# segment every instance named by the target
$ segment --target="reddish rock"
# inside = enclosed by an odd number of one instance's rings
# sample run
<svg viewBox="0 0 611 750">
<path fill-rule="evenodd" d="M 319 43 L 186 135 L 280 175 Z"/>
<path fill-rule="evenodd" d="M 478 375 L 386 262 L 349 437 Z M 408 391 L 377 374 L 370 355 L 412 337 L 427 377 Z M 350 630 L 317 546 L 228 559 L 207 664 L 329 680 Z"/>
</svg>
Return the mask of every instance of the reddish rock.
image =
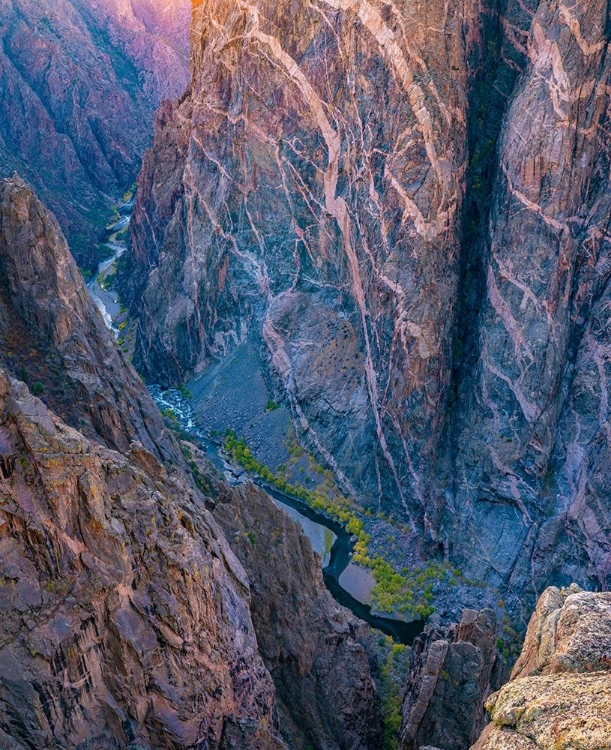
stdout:
<svg viewBox="0 0 611 750">
<path fill-rule="evenodd" d="M 382 713 L 363 642 L 372 637 L 368 627 L 335 602 L 323 583 L 320 559 L 313 552 L 309 541 L 295 522 L 275 505 L 264 491 L 249 484 L 242 488 L 221 492 L 213 513 L 248 574 L 252 589 L 251 610 L 261 655 L 274 680 L 279 702 L 283 732 L 292 748 L 314 747 L 329 750 L 368 750 L 379 745 L 382 737 Z"/>
<path fill-rule="evenodd" d="M 160 460 L 181 463 L 183 459 L 175 442 L 166 431 L 163 420 L 144 385 L 116 345 L 86 287 L 56 220 L 42 205 L 31 190 L 18 176 L 0 181 L 0 359 L 16 376 L 27 377 L 31 385 L 38 383 L 43 390 L 41 395 L 51 408 L 74 427 L 103 442 L 112 449 L 127 451 L 132 440 L 137 440 Z"/>
<path fill-rule="evenodd" d="M 260 657 L 249 609 L 248 579 L 198 494 L 180 472 L 169 473 L 137 443 L 126 456 L 95 446 L 52 414 L 21 384 L 0 373 L 0 452 L 3 464 L 0 492 L 0 745 L 13 749 L 57 747 L 86 748 L 183 748 L 187 747 L 273 749 L 285 747 L 275 733 L 275 694 L 273 682 Z"/>
<path fill-rule="evenodd" d="M 486 705 L 492 719 L 472 750 L 551 750 L 575 748 L 586 750 L 608 750 L 611 746 L 611 594 L 586 592 L 573 585 L 567 589 L 550 588 L 544 592 L 530 622 L 522 654 L 514 669 L 509 684 L 490 697 Z"/>
</svg>

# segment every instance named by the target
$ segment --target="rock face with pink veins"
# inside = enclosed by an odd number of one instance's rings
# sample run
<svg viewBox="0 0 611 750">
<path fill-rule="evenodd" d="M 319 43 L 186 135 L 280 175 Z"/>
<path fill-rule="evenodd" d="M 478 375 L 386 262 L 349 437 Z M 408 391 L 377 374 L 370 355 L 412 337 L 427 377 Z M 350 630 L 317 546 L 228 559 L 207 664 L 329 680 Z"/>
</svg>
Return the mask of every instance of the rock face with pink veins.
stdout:
<svg viewBox="0 0 611 750">
<path fill-rule="evenodd" d="M 412 519 L 422 515 L 427 480 L 437 449 L 451 377 L 451 334 L 459 276 L 459 220 L 467 158 L 467 56 L 477 28 L 459 5 L 428 4 L 426 14 L 416 4 L 318 0 L 314 2 L 196 2 L 192 36 L 192 82 L 189 96 L 160 112 L 153 150 L 146 156 L 134 222 L 133 310 L 141 309 L 138 363 L 149 377 L 175 383 L 226 353 L 249 334 L 260 338 L 272 375 L 280 380 L 305 438 L 333 465 L 346 490 L 357 496 L 391 498 Z M 355 460 L 366 451 L 371 461 Z"/>
<path fill-rule="evenodd" d="M 608 128 L 610 115 L 609 4 L 604 0 L 567 5 L 554 0 L 542 3 L 533 17 L 527 47 L 528 65 L 511 100 L 503 127 L 489 221 L 481 259 L 481 307 L 458 382 L 453 491 L 447 494 L 448 540 L 456 555 L 476 575 L 524 596 L 524 623 L 535 601 L 524 586 L 540 589 L 548 583 L 566 585 L 574 579 L 590 588 L 611 584 L 611 539 L 608 520 L 611 509 L 609 408 L 611 355 L 609 322 L 611 250 L 607 228 L 611 217 Z"/>
<path fill-rule="evenodd" d="M 31 182 L 57 216 L 81 267 L 95 268 L 95 252 L 111 206 L 136 179 L 144 150 L 149 143 L 154 110 L 163 97 L 178 97 L 187 83 L 190 0 L 69 0 L 1 0 L 0 7 L 0 100 L 3 116 L 0 120 L 0 177 L 10 176 L 15 169 Z"/>
<path fill-rule="evenodd" d="M 367 626 L 336 605 L 323 583 L 320 562 L 298 525 L 281 512 L 261 489 L 228 487 L 194 446 L 181 446 L 191 459 L 195 453 L 203 468 L 191 475 L 175 438 L 170 436 L 148 392 L 117 347 L 88 294 L 56 221 L 20 178 L 0 181 L 0 747 L 15 750 L 27 748 L 208 748 L 212 750 L 288 750 L 279 730 L 292 747 L 369 748 L 379 742 L 382 731 L 380 703 L 362 641 L 372 637 Z M 255 550 L 249 532 L 254 527 L 261 543 Z M 219 527 L 207 509 L 216 507 Z M 235 557 L 222 531 L 230 535 Z"/>
<path fill-rule="evenodd" d="M 610 584 L 609 487 L 609 168 L 609 11 L 607 2 L 449 2 L 318 0 L 311 2 L 196 2 L 190 93 L 159 112 L 154 145 L 145 160 L 133 230 L 129 304 L 139 319 L 138 365 L 153 380 L 177 384 L 249 339 L 260 343 L 267 375 L 282 389 L 302 439 L 333 469 L 345 491 L 369 505 L 386 508 L 413 525 L 432 551 L 443 552 L 471 575 L 505 591 L 513 614 L 525 624 L 537 590 L 574 579 L 593 586 Z"/>
</svg>

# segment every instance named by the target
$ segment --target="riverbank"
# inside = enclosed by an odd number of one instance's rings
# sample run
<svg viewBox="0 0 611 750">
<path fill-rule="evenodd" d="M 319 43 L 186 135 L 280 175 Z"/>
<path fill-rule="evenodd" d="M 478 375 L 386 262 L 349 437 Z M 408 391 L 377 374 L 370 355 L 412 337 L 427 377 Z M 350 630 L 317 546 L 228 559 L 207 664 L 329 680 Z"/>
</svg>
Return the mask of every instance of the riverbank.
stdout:
<svg viewBox="0 0 611 750">
<path fill-rule="evenodd" d="M 130 356 L 133 349 L 133 333 L 130 329 L 127 311 L 121 303 L 119 293 L 115 286 L 118 263 L 121 258 L 128 250 L 128 239 L 130 222 L 135 202 L 135 192 L 128 192 L 117 206 L 114 216 L 107 226 L 101 248 L 104 256 L 98 266 L 96 273 L 87 283 L 88 289 L 102 316 L 106 325 L 113 334 L 124 354 Z"/>
<path fill-rule="evenodd" d="M 272 385 L 266 381 L 259 345 L 248 339 L 224 359 L 195 378 L 181 391 L 167 391 L 151 388 L 162 410 L 171 410 L 170 423 L 205 446 L 211 456 L 219 452 L 217 468 L 228 482 L 256 481 L 276 495 L 275 502 L 285 502 L 284 510 L 298 520 L 321 558 L 328 586 L 337 600 L 373 624 L 372 619 L 410 624 L 438 613 L 443 621 L 456 621 L 464 607 L 496 606 L 497 595 L 463 578 L 461 572 L 444 562 L 424 558 L 420 537 L 403 524 L 382 512 L 360 507 L 342 494 L 331 471 L 321 465 L 298 441 L 289 410 L 274 393 Z M 127 249 L 126 237 L 133 203 L 131 198 L 122 203 L 108 229 L 108 237 L 113 253 L 100 264 L 98 276 L 90 283 L 90 290 L 126 356 L 133 350 L 133 333 L 113 285 L 117 264 Z M 244 455 L 230 454 L 222 446 L 229 428 L 234 429 L 254 461 L 243 461 Z M 340 556 L 342 534 L 348 538 L 347 554 Z M 334 547 L 341 566 L 332 568 Z M 247 398 L 243 387 L 247 382 Z"/>
<path fill-rule="evenodd" d="M 211 464 L 219 471 L 227 482 L 233 486 L 252 480 L 268 492 L 274 502 L 297 521 L 321 558 L 325 584 L 338 603 L 348 608 L 358 617 L 398 642 L 408 645 L 422 632 L 425 623 L 419 618 L 408 620 L 375 612 L 367 602 L 359 600 L 352 592 L 363 590 L 363 581 L 358 579 L 358 573 L 369 578 L 370 574 L 366 569 L 351 565 L 355 549 L 355 540 L 351 533 L 340 523 L 323 513 L 311 508 L 299 498 L 279 490 L 260 478 L 249 474 L 234 461 L 221 440 L 213 440 L 201 427 L 189 396 L 174 389 L 163 390 L 157 386 L 152 386 L 148 389 L 171 426 L 179 429 L 202 448 Z M 344 589 L 342 577 L 350 565 L 357 573 L 356 577 L 352 572 L 353 590 Z"/>
</svg>

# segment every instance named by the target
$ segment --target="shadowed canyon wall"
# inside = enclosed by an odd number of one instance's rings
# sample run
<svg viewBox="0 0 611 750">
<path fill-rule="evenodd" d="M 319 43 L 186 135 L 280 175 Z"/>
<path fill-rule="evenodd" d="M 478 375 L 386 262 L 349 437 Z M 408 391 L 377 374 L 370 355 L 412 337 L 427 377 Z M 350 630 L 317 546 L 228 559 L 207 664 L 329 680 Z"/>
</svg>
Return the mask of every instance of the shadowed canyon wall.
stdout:
<svg viewBox="0 0 611 750">
<path fill-rule="evenodd" d="M 0 121 L 0 177 L 10 176 L 15 169 L 38 190 L 45 203 L 54 211 L 81 266 L 93 268 L 99 236 L 107 220 L 111 203 L 133 184 L 140 168 L 141 156 L 150 141 L 150 127 L 155 109 L 163 97 L 178 97 L 187 83 L 190 0 L 163 3 L 141 0 L 1 0 L 0 5 L 0 105 L 4 114 Z"/>
<path fill-rule="evenodd" d="M 260 340 L 269 372 L 284 391 L 303 439 L 333 468 L 345 490 L 366 503 L 392 510 L 425 535 L 429 549 L 447 553 L 473 575 L 524 598 L 524 623 L 537 589 L 573 578 L 590 585 L 608 585 L 611 548 L 604 518 L 608 511 L 608 245 L 608 2 L 511 3 L 318 0 L 312 3 L 214 2 L 195 2 L 192 36 L 192 82 L 187 95 L 158 114 L 154 145 L 145 158 L 133 228 L 133 254 L 127 280 L 132 312 L 139 317 L 138 364 L 149 378 L 174 384 L 201 370 L 248 337 Z"/>
</svg>

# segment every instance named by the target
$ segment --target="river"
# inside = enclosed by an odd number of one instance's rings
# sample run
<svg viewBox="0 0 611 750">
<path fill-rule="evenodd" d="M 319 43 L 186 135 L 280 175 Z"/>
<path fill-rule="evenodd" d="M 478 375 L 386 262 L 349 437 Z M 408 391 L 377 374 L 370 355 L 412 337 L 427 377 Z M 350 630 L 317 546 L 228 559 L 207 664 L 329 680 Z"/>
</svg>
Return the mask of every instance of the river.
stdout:
<svg viewBox="0 0 611 750">
<path fill-rule="evenodd" d="M 119 216 L 115 222 L 107 228 L 105 245 L 109 248 L 112 254 L 100 263 L 94 276 L 87 285 L 91 295 L 99 309 L 107 326 L 117 339 L 120 333 L 114 323 L 121 310 L 118 291 L 110 288 L 105 288 L 105 280 L 116 272 L 118 259 L 127 251 L 127 244 L 122 234 L 129 226 L 132 211 L 134 206 L 135 196 L 119 204 L 117 209 Z"/>
<path fill-rule="evenodd" d="M 160 409 L 172 409 L 182 428 L 206 453 L 209 460 L 223 475 L 228 483 L 234 486 L 251 480 L 264 488 L 278 506 L 299 523 L 312 544 L 313 549 L 320 555 L 323 568 L 323 577 L 325 584 L 337 602 L 350 610 L 358 617 L 399 642 L 410 645 L 423 629 L 423 622 L 419 620 L 410 622 L 374 613 L 368 603 L 359 600 L 342 585 L 342 577 L 350 566 L 368 577 L 370 572 L 351 564 L 354 546 L 352 537 L 340 524 L 315 511 L 298 499 L 280 492 L 266 483 L 245 473 L 240 467 L 234 464 L 222 445 L 211 440 L 199 427 L 196 413 L 190 400 L 179 391 L 171 389 L 164 390 L 156 386 L 150 386 L 149 390 Z"/>
<path fill-rule="evenodd" d="M 234 463 L 219 443 L 212 440 L 201 428 L 191 401 L 178 390 L 163 390 L 157 386 L 150 386 L 149 391 L 160 409 L 172 409 L 179 421 L 182 430 L 206 452 L 207 457 L 232 486 L 251 480 L 263 487 L 278 506 L 299 523 L 321 560 L 325 585 L 339 604 L 349 609 L 358 617 L 399 642 L 410 645 L 423 629 L 423 622 L 419 620 L 410 622 L 373 613 L 368 599 L 372 583 L 370 572 L 352 563 L 353 541 L 350 535 L 340 524 L 315 511 L 299 500 L 280 492 L 256 478 L 248 475 Z M 117 262 L 128 246 L 120 234 L 129 225 L 134 198 L 118 206 L 119 219 L 108 229 L 106 244 L 112 251 L 112 255 L 100 263 L 96 275 L 87 286 L 107 325 L 117 339 L 119 332 L 114 323 L 121 310 L 119 295 L 115 290 L 105 288 L 104 280 L 116 272 Z"/>
</svg>

